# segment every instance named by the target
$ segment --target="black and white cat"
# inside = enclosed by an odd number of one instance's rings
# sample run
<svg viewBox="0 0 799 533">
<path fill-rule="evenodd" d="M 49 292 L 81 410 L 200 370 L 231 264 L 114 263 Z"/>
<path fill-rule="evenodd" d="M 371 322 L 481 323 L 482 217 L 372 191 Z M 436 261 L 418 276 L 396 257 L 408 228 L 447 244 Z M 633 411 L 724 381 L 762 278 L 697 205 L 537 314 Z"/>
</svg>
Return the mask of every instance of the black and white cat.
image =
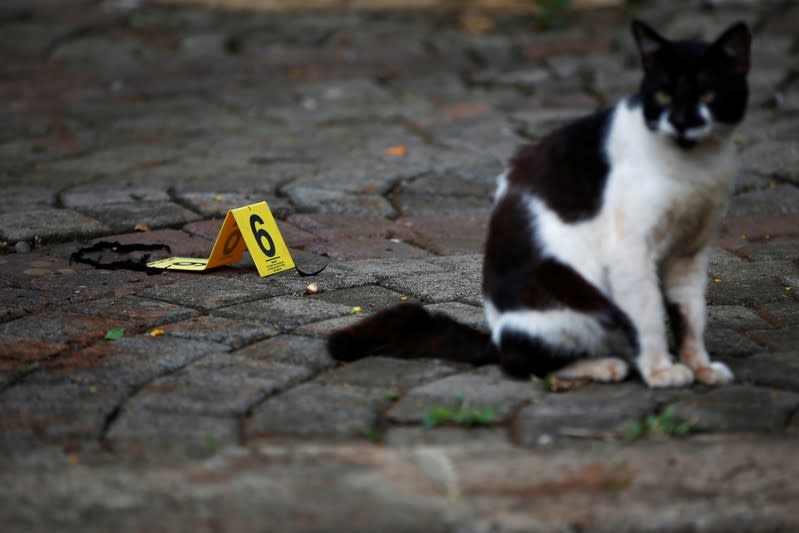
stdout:
<svg viewBox="0 0 799 533">
<path fill-rule="evenodd" d="M 327 348 L 337 360 L 352 360 L 378 354 L 402 357 L 437 357 L 480 364 L 499 363 L 508 374 L 521 377 L 554 373 L 559 377 L 617 381 L 627 376 L 628 363 L 607 350 L 614 331 L 626 336 L 638 371 L 650 387 L 684 386 L 696 379 L 707 384 L 729 383 L 734 376 L 724 364 L 711 361 L 704 346 L 705 294 L 710 241 L 718 227 L 729 198 L 735 171 L 731 130 L 745 115 L 751 36 L 744 22 L 731 26 L 713 43 L 668 40 L 639 20 L 631 25 L 643 63 L 644 76 L 638 93 L 614 105 L 555 131 L 539 142 L 521 149 L 500 177 L 487 238 L 483 274 L 484 307 L 491 334 L 483 334 L 442 315 L 430 314 L 419 305 L 402 305 L 380 312 L 331 335 Z M 675 335 L 680 363 L 673 360 L 668 347 L 666 313 Z"/>
</svg>

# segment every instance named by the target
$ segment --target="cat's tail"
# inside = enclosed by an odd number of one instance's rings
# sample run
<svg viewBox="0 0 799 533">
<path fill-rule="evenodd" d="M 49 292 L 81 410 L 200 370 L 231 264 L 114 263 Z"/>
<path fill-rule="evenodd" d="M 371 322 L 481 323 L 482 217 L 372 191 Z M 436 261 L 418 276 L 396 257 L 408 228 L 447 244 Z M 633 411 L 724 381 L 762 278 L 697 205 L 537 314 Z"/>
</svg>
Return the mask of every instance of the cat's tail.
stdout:
<svg viewBox="0 0 799 533">
<path fill-rule="evenodd" d="M 419 304 L 402 304 L 374 314 L 353 325 L 335 332 L 328 339 L 328 349 L 332 357 L 340 361 L 353 361 L 371 355 L 379 355 L 402 358 L 436 358 L 467 363 L 478 366 L 499 362 L 499 355 L 491 343 L 489 335 L 440 313 L 430 313 Z"/>
</svg>

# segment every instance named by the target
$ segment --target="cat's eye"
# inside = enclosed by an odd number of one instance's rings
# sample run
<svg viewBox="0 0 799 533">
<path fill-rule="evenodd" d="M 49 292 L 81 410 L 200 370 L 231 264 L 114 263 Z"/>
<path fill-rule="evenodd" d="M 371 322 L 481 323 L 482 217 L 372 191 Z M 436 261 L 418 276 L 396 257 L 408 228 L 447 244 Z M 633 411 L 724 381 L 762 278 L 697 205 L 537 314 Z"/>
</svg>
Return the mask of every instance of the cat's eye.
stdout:
<svg viewBox="0 0 799 533">
<path fill-rule="evenodd" d="M 657 91 L 655 94 L 655 99 L 658 104 L 662 106 L 665 106 L 672 102 L 671 96 L 667 93 L 663 91 Z"/>
<path fill-rule="evenodd" d="M 709 104 L 713 102 L 715 99 L 715 93 L 711 91 L 702 94 L 701 98 L 701 102 L 705 104 Z"/>
</svg>

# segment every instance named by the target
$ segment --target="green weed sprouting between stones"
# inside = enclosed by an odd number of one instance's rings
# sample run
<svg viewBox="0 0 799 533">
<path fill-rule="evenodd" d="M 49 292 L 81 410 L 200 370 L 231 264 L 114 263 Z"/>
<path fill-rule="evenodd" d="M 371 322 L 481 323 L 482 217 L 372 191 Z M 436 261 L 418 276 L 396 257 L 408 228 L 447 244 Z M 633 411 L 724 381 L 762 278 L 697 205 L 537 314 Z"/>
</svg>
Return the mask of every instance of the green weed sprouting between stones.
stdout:
<svg viewBox="0 0 799 533">
<path fill-rule="evenodd" d="M 626 431 L 627 435 L 632 438 L 641 438 L 650 435 L 662 435 L 672 437 L 676 437 L 683 436 L 690 432 L 693 427 L 692 423 L 679 420 L 675 418 L 671 406 L 663 411 L 660 415 L 649 415 L 641 422 L 635 422 L 626 427 Z"/>
<path fill-rule="evenodd" d="M 537 18 L 541 25 L 549 29 L 557 27 L 562 23 L 565 14 L 572 4 L 572 0 L 533 0 L 540 10 L 537 14 Z"/>
<path fill-rule="evenodd" d="M 384 397 L 385 399 L 390 401 L 394 401 L 398 400 L 400 396 L 399 392 L 398 392 L 394 390 L 386 390 L 384 393 Z"/>
<path fill-rule="evenodd" d="M 424 428 L 432 428 L 443 424 L 452 423 L 469 426 L 484 425 L 495 423 L 498 417 L 497 409 L 491 407 L 479 409 L 464 406 L 462 400 L 456 408 L 452 408 L 441 406 L 434 406 L 429 409 L 422 421 Z"/>
<path fill-rule="evenodd" d="M 381 440 L 381 436 L 379 432 L 373 429 L 369 428 L 365 428 L 361 430 L 361 435 L 366 439 L 372 442 L 378 442 Z"/>
</svg>

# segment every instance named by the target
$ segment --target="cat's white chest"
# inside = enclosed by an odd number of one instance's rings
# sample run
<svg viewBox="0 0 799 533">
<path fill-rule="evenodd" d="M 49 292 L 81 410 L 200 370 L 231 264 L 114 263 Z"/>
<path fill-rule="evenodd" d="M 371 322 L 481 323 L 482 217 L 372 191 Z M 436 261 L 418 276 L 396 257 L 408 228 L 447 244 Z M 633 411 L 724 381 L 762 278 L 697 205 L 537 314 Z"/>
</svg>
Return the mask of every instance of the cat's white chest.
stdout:
<svg viewBox="0 0 799 533">
<path fill-rule="evenodd" d="M 690 253 L 691 249 L 704 244 L 712 233 L 719 218 L 725 209 L 734 174 L 734 159 L 731 148 L 727 145 L 701 150 L 680 150 L 647 131 L 639 112 L 627 109 L 622 103 L 618 109 L 608 137 L 607 151 L 611 167 L 602 211 L 600 218 L 611 240 L 629 245 L 636 242 L 651 248 L 650 253 L 656 256 L 669 252 Z"/>
</svg>

